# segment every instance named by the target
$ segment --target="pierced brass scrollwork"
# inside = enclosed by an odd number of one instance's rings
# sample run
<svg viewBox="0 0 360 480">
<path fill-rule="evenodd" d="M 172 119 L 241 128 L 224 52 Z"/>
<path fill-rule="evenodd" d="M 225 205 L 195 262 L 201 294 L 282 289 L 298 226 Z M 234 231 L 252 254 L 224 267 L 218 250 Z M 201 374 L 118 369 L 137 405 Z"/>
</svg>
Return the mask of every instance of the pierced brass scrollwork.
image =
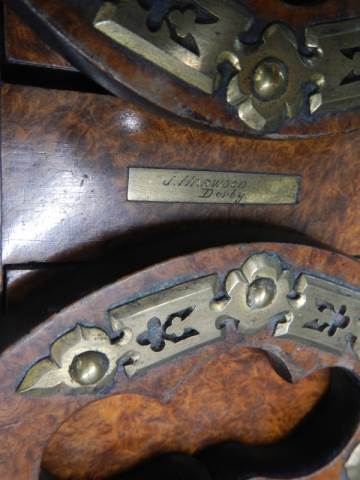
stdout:
<svg viewBox="0 0 360 480">
<path fill-rule="evenodd" d="M 193 26 L 197 24 L 204 25 L 210 25 L 218 23 L 220 21 L 219 17 L 197 2 L 193 0 L 182 2 L 170 0 L 138 0 L 139 5 L 143 8 L 149 11 L 146 23 L 150 31 L 155 32 L 160 31 L 164 24 L 167 27 L 170 38 L 176 43 L 199 57 L 201 54 L 199 43 L 196 37 L 192 32 Z"/>
<path fill-rule="evenodd" d="M 306 275 L 301 275 L 298 280 L 295 287 L 296 296 L 291 302 L 291 308 L 283 320 L 278 323 L 275 333 L 275 336 L 299 339 L 320 348 L 339 354 L 343 353 L 348 349 L 352 348 L 360 359 L 360 344 L 359 340 L 360 334 L 360 293 L 335 283 L 325 281 L 319 278 Z"/>
<path fill-rule="evenodd" d="M 313 62 L 314 70 L 318 70 L 319 84 L 319 91 L 310 97 L 310 107 L 311 113 L 319 112 L 326 113 L 360 107 L 360 18 L 345 21 L 309 27 L 306 32 L 306 45 L 315 51 Z"/>
<path fill-rule="evenodd" d="M 218 86 L 223 84 L 221 75 L 223 62 L 229 62 L 234 70 L 234 75 L 226 81 L 226 102 L 248 129 L 258 132 L 274 131 L 280 128 L 286 120 L 295 118 L 302 114 L 310 117 L 314 115 L 341 111 L 360 107 L 360 18 L 325 24 L 309 26 L 305 32 L 305 44 L 300 46 L 293 31 L 284 24 L 272 24 L 264 30 L 261 40 L 255 44 L 246 44 L 241 41 L 242 36 L 251 26 L 253 22 L 252 14 L 233 1 L 201 0 L 133 0 L 126 2 L 105 2 L 99 11 L 94 22 L 95 27 L 120 44 L 166 70 L 187 83 L 209 94 L 217 93 Z"/>
<path fill-rule="evenodd" d="M 235 1 L 217 2 L 210 0 L 160 0 L 132 0 L 127 2 L 105 2 L 99 11 L 94 22 L 95 27 L 120 44 L 166 70 L 187 83 L 211 94 L 213 90 L 214 69 L 216 65 L 216 59 L 224 48 L 231 49 L 238 33 L 247 30 L 251 25 L 252 19 L 245 9 L 239 6 Z"/>
<path fill-rule="evenodd" d="M 123 366 L 128 377 L 193 349 L 219 340 L 226 335 L 226 325 L 230 322 L 237 333 L 244 338 L 257 333 L 264 328 L 269 328 L 275 337 L 292 339 L 340 356 L 348 352 L 360 358 L 360 292 L 331 280 L 303 273 L 298 276 L 276 256 L 269 253 L 251 255 L 240 268 L 232 271 L 227 275 L 223 290 L 216 274 L 184 283 L 109 310 L 108 314 L 113 334 L 112 338 L 102 330 L 78 325 L 53 343 L 50 349 L 50 356 L 36 363 L 28 372 L 18 388 L 19 393 L 31 392 L 45 394 L 63 389 L 78 392 L 86 392 L 112 384 L 118 365 Z"/>
</svg>

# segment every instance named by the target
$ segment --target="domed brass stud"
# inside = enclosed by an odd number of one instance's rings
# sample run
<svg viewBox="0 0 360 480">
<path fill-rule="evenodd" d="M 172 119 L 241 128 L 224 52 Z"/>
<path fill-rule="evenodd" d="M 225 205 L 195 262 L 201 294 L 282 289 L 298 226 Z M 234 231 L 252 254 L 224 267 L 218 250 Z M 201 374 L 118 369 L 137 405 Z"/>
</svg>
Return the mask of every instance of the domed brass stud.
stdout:
<svg viewBox="0 0 360 480">
<path fill-rule="evenodd" d="M 275 297 L 276 293 L 276 287 L 275 283 L 272 279 L 268 278 L 259 278 L 249 285 L 247 295 L 247 304 L 250 308 L 254 309 L 258 309 L 266 307 L 271 304 Z"/>
<path fill-rule="evenodd" d="M 288 81 L 288 75 L 286 66 L 279 60 L 268 58 L 270 59 L 265 59 L 260 62 L 255 69 L 253 76 L 253 87 L 254 93 L 260 100 L 265 101 L 273 100 L 279 97 L 286 92 Z"/>
<path fill-rule="evenodd" d="M 81 385 L 92 385 L 100 381 L 105 375 L 109 366 L 109 361 L 105 354 L 95 351 L 87 351 L 76 356 L 73 360 L 70 367 L 70 374 L 73 379 L 74 380 Z"/>
</svg>

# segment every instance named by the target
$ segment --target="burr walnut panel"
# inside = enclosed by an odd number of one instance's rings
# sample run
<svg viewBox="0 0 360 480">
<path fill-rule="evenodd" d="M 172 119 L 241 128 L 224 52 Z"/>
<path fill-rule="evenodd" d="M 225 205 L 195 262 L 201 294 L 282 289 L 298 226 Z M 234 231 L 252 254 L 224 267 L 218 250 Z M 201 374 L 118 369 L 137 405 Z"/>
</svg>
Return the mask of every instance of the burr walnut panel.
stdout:
<svg viewBox="0 0 360 480">
<path fill-rule="evenodd" d="M 76 70 L 65 59 L 40 39 L 36 33 L 30 27 L 23 23 L 13 10 L 6 6 L 4 10 L 5 24 L 5 41 L 7 61 L 18 64 L 26 64 L 31 66 L 46 67 L 69 70 Z"/>
<path fill-rule="evenodd" d="M 87 259 L 93 253 L 95 258 L 101 256 L 109 243 L 120 246 L 151 243 L 157 234 L 164 241 L 172 234 L 174 246 L 178 237 L 194 238 L 198 246 L 209 246 L 207 235 L 200 235 L 207 227 L 215 231 L 236 231 L 232 241 L 249 240 L 247 225 L 256 224 L 262 226 L 262 239 L 279 228 L 279 241 L 289 231 L 295 232 L 308 241 L 354 255 L 360 255 L 358 207 L 360 199 L 359 180 L 360 173 L 358 155 L 360 139 L 357 131 L 322 137 L 282 141 L 268 140 L 259 141 L 216 133 L 190 127 L 134 106 L 129 100 L 103 95 L 56 91 L 6 85 L 2 91 L 3 142 L 2 147 L 3 218 L 3 242 L 2 259 L 4 264 Z M 132 202 L 127 200 L 128 171 L 129 167 L 149 167 L 299 175 L 301 184 L 298 204 L 293 205 L 257 206 Z"/>
</svg>

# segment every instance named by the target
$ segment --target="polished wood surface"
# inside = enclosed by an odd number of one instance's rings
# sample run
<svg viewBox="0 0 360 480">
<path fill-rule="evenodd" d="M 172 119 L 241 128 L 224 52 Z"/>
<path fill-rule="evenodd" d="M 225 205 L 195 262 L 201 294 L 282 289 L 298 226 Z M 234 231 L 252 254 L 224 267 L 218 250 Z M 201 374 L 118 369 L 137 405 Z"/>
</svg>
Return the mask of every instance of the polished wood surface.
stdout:
<svg viewBox="0 0 360 480">
<path fill-rule="evenodd" d="M 189 237 L 197 248 L 211 245 L 211 236 L 201 234 L 208 229 L 228 236 L 226 241 L 243 241 L 273 238 L 277 230 L 277 240 L 282 240 L 288 231 L 301 236 L 303 240 L 354 255 L 360 255 L 358 211 L 360 192 L 358 186 L 360 173 L 358 157 L 360 138 L 357 131 L 320 138 L 286 141 L 258 141 L 194 129 L 137 107 L 127 100 L 109 96 L 57 91 L 7 85 L 2 89 L 3 117 L 2 170 L 3 182 L 3 238 L 2 261 L 6 265 L 99 258 L 109 246 L 120 248 L 136 244 L 153 244 L 155 238 L 174 238 L 174 255 L 177 236 Z M 257 206 L 182 204 L 127 202 L 128 167 L 150 167 L 187 168 L 231 171 L 293 174 L 302 177 L 299 204 L 287 206 Z M 251 225 L 261 226 L 261 238 L 252 237 Z"/>
<path fill-rule="evenodd" d="M 6 54 L 8 62 L 15 64 L 25 64 L 30 66 L 45 67 L 75 71 L 76 69 L 59 54 L 46 43 L 41 40 L 37 34 L 18 17 L 12 9 L 5 5 L 4 12 L 4 21 L 5 29 L 4 33 Z"/>
<path fill-rule="evenodd" d="M 78 319 L 109 332 L 108 318 L 104 314 L 110 305 L 121 303 L 131 296 L 159 289 L 163 286 L 216 272 L 221 275 L 241 264 L 248 255 L 257 252 L 267 251 L 279 254 L 285 262 L 297 268 L 332 276 L 343 282 L 357 284 L 360 277 L 360 263 L 340 255 L 308 247 L 273 244 L 255 244 L 208 250 L 160 264 L 119 281 L 53 315 L 50 319 L 2 354 L 0 358 L 1 414 L 0 431 L 7 431 L 0 444 L 0 473 L 2 479 L 37 479 L 41 460 L 61 478 L 101 478 L 157 451 L 168 451 L 167 440 L 170 448 L 192 451 L 220 440 L 237 438 L 249 443 L 270 442 L 280 438 L 299 421 L 302 416 L 325 391 L 328 377 L 325 369 L 338 365 L 344 368 L 357 368 L 349 357 L 338 358 L 330 354 L 290 341 L 280 340 L 293 382 L 303 381 L 292 387 L 270 371 L 266 358 L 258 350 L 278 351 L 280 341 L 263 332 L 249 339 L 232 335 L 230 330 L 226 341 L 204 347 L 165 363 L 129 381 L 120 368 L 112 389 L 101 393 L 75 396 L 60 394 L 40 398 L 14 393 L 28 367 L 36 360 L 46 357 L 52 340 L 75 326 Z M 337 480 L 352 443 L 347 439 L 345 449 L 341 446 L 337 459 L 315 473 L 302 478 L 329 480 Z M 126 421 L 125 432 L 117 433 L 120 420 Z M 241 371 L 248 373 L 253 382 L 251 387 Z M 81 436 L 73 435 L 76 426 L 82 431 Z M 251 395 L 248 388 L 254 388 L 258 395 Z M 161 420 L 166 413 L 169 421 L 165 423 Z"/>
<path fill-rule="evenodd" d="M 90 395 L 55 395 L 39 399 L 14 393 L 29 365 L 48 354 L 50 343 L 81 320 L 110 332 L 105 312 L 113 304 L 163 286 L 217 271 L 221 275 L 240 264 L 251 252 L 271 250 L 296 267 L 336 277 L 341 281 L 359 286 L 360 262 L 348 257 L 360 255 L 359 188 L 360 114 L 352 112 L 325 118 L 312 124 L 291 125 L 272 139 L 242 138 L 240 128 L 215 98 L 210 101 L 162 72 L 139 61 L 120 48 L 114 50 L 111 42 L 89 28 L 90 17 L 80 17 L 75 9 L 64 10 L 65 1 L 35 0 L 68 35 L 74 34 L 83 52 L 96 47 L 95 68 L 106 59 L 120 81 L 139 94 L 139 98 L 111 83 L 100 81 L 118 95 L 86 93 L 88 85 L 68 79 L 65 92 L 54 88 L 45 75 L 36 83 L 44 89 L 7 83 L 1 90 L 2 142 L 1 146 L 2 222 L 0 293 L 4 281 L 0 367 L 0 479 L 38 480 L 40 467 L 62 479 L 107 478 L 157 454 L 169 452 L 196 453 L 224 441 L 234 439 L 251 448 L 261 445 L 277 446 L 329 394 L 334 366 L 349 367 L 347 357 L 340 362 L 333 356 L 290 341 L 280 343 L 292 365 L 291 382 L 264 351 L 264 345 L 278 348 L 277 341 L 260 335 L 249 343 L 230 334 L 227 340 L 176 359 L 129 381 L 120 368 L 111 391 Z M 302 177 L 299 204 L 290 206 L 258 206 L 140 203 L 127 201 L 128 168 L 133 166 L 292 174 Z M 40 38 L 9 9 L 6 13 L 5 43 L 8 62 L 34 71 L 47 70 L 78 75 L 75 67 Z M 258 17 L 254 37 L 266 23 L 281 19 L 299 31 L 308 23 L 359 15 L 358 0 L 329 1 L 307 7 L 293 7 L 280 0 L 254 0 L 247 2 Z M 343 463 L 360 437 L 359 431 L 342 445 L 335 444 L 339 454 L 332 462 L 301 478 L 312 480 L 339 480 L 343 475 Z M 271 241 L 278 243 L 239 245 L 193 253 L 218 244 Z M 185 113 L 174 104 L 179 97 L 192 108 Z M 154 75 L 167 88 L 155 91 Z M 309 247 L 279 244 L 286 241 L 313 245 Z M 200 117 L 209 104 L 212 113 L 209 118 Z M 89 7 L 87 1 L 78 0 L 77 8 Z M 342 418 L 336 407 L 331 419 Z M 189 252 L 185 258 L 162 261 Z M 31 80 L 12 77 L 12 83 Z M 148 98 L 161 109 L 143 101 Z M 313 246 L 327 247 L 327 252 Z M 154 264 L 150 269 L 134 272 Z"/>
<path fill-rule="evenodd" d="M 325 370 L 316 373 L 294 385 L 287 382 L 275 372 L 265 353 L 252 350 L 235 348 L 218 355 L 213 351 L 203 365 L 195 358 L 196 365 L 194 369 L 185 368 L 181 383 L 165 402 L 142 395 L 115 395 L 91 404 L 77 412 L 65 421 L 50 440 L 43 457 L 43 467 L 59 479 L 72 478 L 80 479 L 93 478 L 106 478 L 115 473 L 124 471 L 153 456 L 171 452 L 193 454 L 210 445 L 231 440 L 247 445 L 270 445 L 278 442 L 291 432 L 324 395 L 329 385 L 329 371 Z M 104 457 L 111 459 L 104 464 Z"/>
</svg>

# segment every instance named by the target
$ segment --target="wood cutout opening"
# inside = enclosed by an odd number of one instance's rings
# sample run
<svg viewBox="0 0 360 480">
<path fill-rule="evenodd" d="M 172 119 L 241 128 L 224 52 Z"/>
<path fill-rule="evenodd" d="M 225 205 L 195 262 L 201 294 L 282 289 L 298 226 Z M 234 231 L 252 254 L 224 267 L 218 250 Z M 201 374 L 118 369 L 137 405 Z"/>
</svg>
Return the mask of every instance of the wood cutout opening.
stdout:
<svg viewBox="0 0 360 480">
<path fill-rule="evenodd" d="M 294 387 L 295 404 L 288 405 L 288 410 L 294 407 L 300 393 L 309 395 L 316 384 L 324 386 L 324 381 L 329 385 L 314 407 L 286 436 L 274 443 L 257 444 L 246 429 L 252 421 L 256 431 L 264 419 L 265 431 L 267 427 L 267 419 L 254 412 L 249 421 L 242 424 L 243 431 L 238 433 L 244 442 L 226 442 L 212 445 L 191 455 L 194 445 L 186 445 L 183 438 L 178 438 L 178 452 L 154 456 L 131 470 L 106 477 L 101 472 L 94 469 L 101 459 L 104 467 L 116 451 L 109 450 L 111 443 L 105 443 L 98 459 L 85 458 L 86 464 L 94 470 L 85 471 L 83 467 L 79 466 L 76 473 L 72 468 L 66 471 L 65 463 L 69 468 L 72 461 L 63 463 L 60 477 L 46 474 L 40 480 L 49 480 L 57 478 L 104 478 L 115 480 L 167 480 L 171 478 L 177 480 L 243 480 L 264 475 L 285 478 L 294 478 L 309 474 L 327 464 L 347 444 L 355 430 L 360 418 L 358 401 L 360 390 L 360 382 L 346 370 L 333 369 L 329 371 L 323 371 L 304 380 Z M 167 449 L 171 450 L 169 438 L 174 442 L 174 436 L 166 437 L 172 429 L 156 429 L 156 424 L 165 425 L 167 421 L 155 407 L 153 422 L 153 435 L 149 441 L 142 443 L 147 434 L 139 430 L 134 436 L 134 430 L 128 437 L 131 443 L 124 442 L 118 455 L 133 462 L 136 457 L 148 455 L 140 449 L 147 449 L 151 443 L 162 451 Z M 49 456 L 53 455 L 52 448 L 61 448 L 57 455 L 70 454 L 67 448 L 56 442 L 62 440 L 58 436 L 48 450 L 44 461 L 57 468 Z M 120 410 L 125 409 L 122 400 L 141 406 L 145 399 L 116 396 L 111 398 L 112 407 L 123 404 Z M 270 436 L 280 436 L 280 429 L 275 433 L 276 428 L 277 412 L 270 400 L 268 407 L 274 415 L 274 430 Z M 61 434 L 63 442 L 72 439 L 71 435 L 67 437 L 63 426 Z M 84 452 L 84 446 L 79 443 L 72 446 L 79 449 L 77 455 L 83 448 L 83 453 L 88 455 L 91 451 Z M 264 390 L 261 400 L 265 405 L 270 398 Z M 83 415 L 91 412 L 82 412 L 68 432 L 77 425 Z M 109 425 L 104 425 L 103 435 L 109 434 Z M 155 436 L 163 432 L 163 443 Z M 302 401 L 308 405 L 309 397 L 304 396 Z M 279 410 L 284 407 L 279 396 Z M 101 419 L 105 404 L 99 409 Z M 138 442 L 137 451 L 130 449 Z M 151 428 L 151 421 L 144 430 Z M 91 444 L 97 441 L 92 437 Z M 251 440 L 248 444 L 245 437 Z M 170 425 L 173 420 L 170 415 Z M 84 460 L 78 457 L 80 463 Z"/>
<path fill-rule="evenodd" d="M 341 370 L 322 370 L 293 385 L 278 375 L 279 370 L 263 351 L 236 348 L 205 364 L 194 375 L 178 386 L 170 397 L 160 400 L 151 396 L 151 392 L 119 394 L 97 401 L 80 410 L 65 422 L 53 436 L 47 446 L 42 459 L 43 479 L 118 479 L 129 480 L 152 478 L 155 470 L 158 479 L 168 479 L 168 469 L 198 469 L 212 472 L 213 478 L 238 478 L 248 478 L 248 474 L 257 466 L 262 474 L 274 471 L 284 474 L 300 475 L 305 467 L 310 470 L 332 458 L 349 439 L 360 417 L 356 400 L 360 393 L 360 386 L 350 375 Z M 218 472 L 227 464 L 230 472 Z M 189 471 L 184 478 L 191 479 Z"/>
</svg>

